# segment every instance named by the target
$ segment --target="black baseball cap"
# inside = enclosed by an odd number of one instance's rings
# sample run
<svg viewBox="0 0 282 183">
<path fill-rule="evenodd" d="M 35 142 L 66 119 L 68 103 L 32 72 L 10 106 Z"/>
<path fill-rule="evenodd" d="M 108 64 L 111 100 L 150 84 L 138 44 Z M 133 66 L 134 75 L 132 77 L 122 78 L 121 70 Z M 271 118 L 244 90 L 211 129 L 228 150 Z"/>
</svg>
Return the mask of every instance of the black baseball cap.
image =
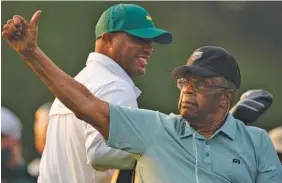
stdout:
<svg viewBox="0 0 282 183">
<path fill-rule="evenodd" d="M 240 70 L 238 65 L 234 57 L 227 51 L 224 48 L 212 46 L 203 46 L 203 47 L 196 49 L 187 61 L 186 65 L 179 66 L 174 68 L 171 72 L 171 76 L 175 79 L 181 78 L 188 74 L 192 74 L 203 77 L 209 77 L 220 76 L 231 82 L 235 84 L 238 90 L 240 88 L 241 80 Z"/>
</svg>

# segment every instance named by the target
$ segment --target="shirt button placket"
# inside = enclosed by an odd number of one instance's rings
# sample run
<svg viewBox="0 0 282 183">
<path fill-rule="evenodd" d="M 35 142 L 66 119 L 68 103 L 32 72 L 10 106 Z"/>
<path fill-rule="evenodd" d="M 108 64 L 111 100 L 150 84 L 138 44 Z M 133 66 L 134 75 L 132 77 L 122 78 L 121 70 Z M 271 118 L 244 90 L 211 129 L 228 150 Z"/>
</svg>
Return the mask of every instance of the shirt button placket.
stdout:
<svg viewBox="0 0 282 183">
<path fill-rule="evenodd" d="M 209 141 L 205 141 L 204 148 L 204 162 L 206 166 L 210 166 L 211 169 L 211 152 L 210 145 Z"/>
</svg>

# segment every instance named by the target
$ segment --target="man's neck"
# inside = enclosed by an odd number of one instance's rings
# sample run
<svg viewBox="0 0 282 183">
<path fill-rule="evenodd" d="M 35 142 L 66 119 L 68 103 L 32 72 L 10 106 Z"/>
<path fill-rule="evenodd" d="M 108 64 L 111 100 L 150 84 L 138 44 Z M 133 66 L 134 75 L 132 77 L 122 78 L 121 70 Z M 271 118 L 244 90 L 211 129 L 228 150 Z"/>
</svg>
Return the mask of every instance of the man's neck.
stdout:
<svg viewBox="0 0 282 183">
<path fill-rule="evenodd" d="M 222 127 L 225 122 L 226 115 L 222 116 L 221 114 L 221 117 L 207 117 L 206 119 L 197 121 L 189 121 L 190 126 L 194 128 L 195 132 L 196 131 L 207 139 L 209 139 L 216 131 Z"/>
</svg>

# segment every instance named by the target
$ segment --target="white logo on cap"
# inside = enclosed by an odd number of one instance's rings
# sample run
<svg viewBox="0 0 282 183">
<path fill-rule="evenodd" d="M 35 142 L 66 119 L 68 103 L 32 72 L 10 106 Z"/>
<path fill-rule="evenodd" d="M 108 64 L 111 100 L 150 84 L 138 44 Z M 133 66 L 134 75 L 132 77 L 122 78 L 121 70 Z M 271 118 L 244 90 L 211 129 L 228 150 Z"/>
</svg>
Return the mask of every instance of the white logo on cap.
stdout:
<svg viewBox="0 0 282 183">
<path fill-rule="evenodd" d="M 203 52 L 194 52 L 191 56 L 191 58 L 193 61 L 200 58 L 202 56 Z"/>
</svg>

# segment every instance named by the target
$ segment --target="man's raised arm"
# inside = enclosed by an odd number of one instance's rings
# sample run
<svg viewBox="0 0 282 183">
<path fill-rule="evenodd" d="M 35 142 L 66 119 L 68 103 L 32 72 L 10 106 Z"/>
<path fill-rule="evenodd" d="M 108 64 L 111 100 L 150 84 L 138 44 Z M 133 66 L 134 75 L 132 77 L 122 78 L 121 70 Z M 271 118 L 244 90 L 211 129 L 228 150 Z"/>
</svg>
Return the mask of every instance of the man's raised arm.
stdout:
<svg viewBox="0 0 282 183">
<path fill-rule="evenodd" d="M 97 98 L 83 85 L 76 81 L 70 76 L 68 75 L 55 65 L 40 49 L 37 45 L 38 24 L 41 13 L 41 11 L 37 11 L 28 23 L 23 17 L 17 15 L 13 16 L 13 19 L 8 20 L 6 25 L 4 25 L 2 33 L 3 37 L 15 51 L 17 51 L 33 70 L 53 94 L 60 100 L 71 110 L 72 110 L 77 117 L 93 126 L 103 135 L 105 139 L 108 139 L 109 133 L 109 104 Z"/>
</svg>

